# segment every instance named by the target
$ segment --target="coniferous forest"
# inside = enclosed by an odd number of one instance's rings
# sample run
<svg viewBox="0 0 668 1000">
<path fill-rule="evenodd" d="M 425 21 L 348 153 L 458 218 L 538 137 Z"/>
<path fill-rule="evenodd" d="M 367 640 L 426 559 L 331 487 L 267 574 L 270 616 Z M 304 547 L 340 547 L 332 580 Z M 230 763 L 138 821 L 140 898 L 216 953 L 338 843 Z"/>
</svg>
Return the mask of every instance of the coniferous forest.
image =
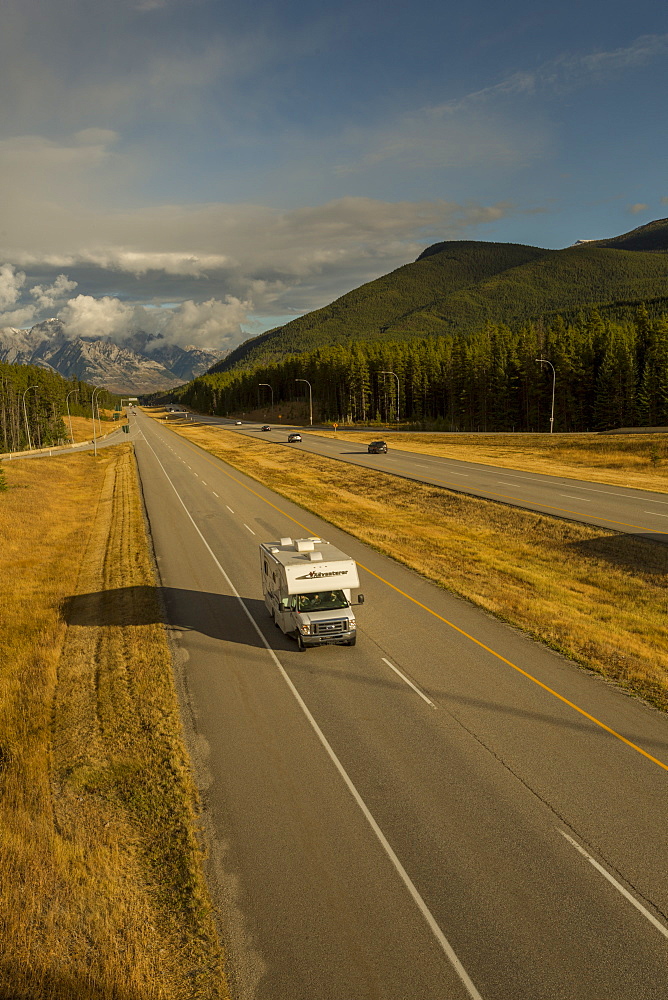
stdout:
<svg viewBox="0 0 668 1000">
<path fill-rule="evenodd" d="M 548 321 L 512 326 L 489 324 L 472 334 L 383 342 L 351 342 L 294 355 L 275 363 L 201 376 L 171 396 L 201 412 L 229 415 L 257 409 L 261 401 L 266 404 L 269 390 L 259 383 L 270 385 L 275 403 L 306 399 L 308 408 L 308 388 L 296 379 L 307 379 L 312 387 L 314 419 L 341 422 L 396 421 L 433 425 L 452 431 L 549 431 L 553 384 L 553 368 L 536 360 L 543 357 L 554 366 L 555 431 L 572 432 L 624 427 L 668 425 L 668 317 L 651 318 L 643 305 L 632 320 L 620 322 L 602 318 L 596 309 L 573 320 L 552 316 Z"/>
<path fill-rule="evenodd" d="M 76 379 L 68 380 L 52 370 L 32 365 L 0 363 L 0 452 L 13 452 L 34 448 L 54 446 L 69 441 L 69 430 L 66 426 L 67 408 L 73 416 L 91 416 L 91 399 L 94 387 Z M 96 406 L 99 399 L 100 406 L 110 406 L 117 397 L 105 390 L 96 395 Z"/>
</svg>

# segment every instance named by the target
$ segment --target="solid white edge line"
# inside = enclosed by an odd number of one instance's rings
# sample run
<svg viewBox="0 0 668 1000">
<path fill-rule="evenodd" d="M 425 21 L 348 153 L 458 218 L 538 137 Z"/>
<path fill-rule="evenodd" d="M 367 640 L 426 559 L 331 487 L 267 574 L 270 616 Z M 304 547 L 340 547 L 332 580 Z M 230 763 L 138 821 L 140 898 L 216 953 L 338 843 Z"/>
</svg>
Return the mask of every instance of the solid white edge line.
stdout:
<svg viewBox="0 0 668 1000">
<path fill-rule="evenodd" d="M 437 941 L 468 993 L 472 1000 L 483 1000 L 419 892 L 386 838 L 306 704 L 251 614 L 248 608 L 194 520 L 160 460 L 145 436 L 145 440 L 192 524 L 259 638 L 284 680 L 322 745 L 387 855 Z"/>
<path fill-rule="evenodd" d="M 668 929 L 658 920 L 601 865 L 592 857 L 587 853 L 583 847 L 579 844 L 567 833 L 563 830 L 557 828 L 559 832 L 581 855 L 589 861 L 592 866 L 624 896 L 664 937 L 668 938 Z"/>
<path fill-rule="evenodd" d="M 392 670 L 428 704 L 435 709 L 436 705 L 407 677 L 394 665 L 389 660 L 382 656 L 382 661 L 388 665 Z"/>
</svg>

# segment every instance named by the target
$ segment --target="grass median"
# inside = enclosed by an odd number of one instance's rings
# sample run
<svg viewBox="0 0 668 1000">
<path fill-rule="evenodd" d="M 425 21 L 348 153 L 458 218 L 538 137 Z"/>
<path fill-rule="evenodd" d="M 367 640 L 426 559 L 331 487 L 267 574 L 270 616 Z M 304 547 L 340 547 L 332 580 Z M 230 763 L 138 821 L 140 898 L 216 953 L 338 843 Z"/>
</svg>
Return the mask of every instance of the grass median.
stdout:
<svg viewBox="0 0 668 1000">
<path fill-rule="evenodd" d="M 96 459 L 90 454 L 17 462 L 5 468 L 9 490 L 0 494 L 0 615 L 3 656 L 0 666 L 0 940 L 0 997 L 15 1000 L 209 1000 L 227 997 L 212 911 L 202 875 L 202 853 L 197 841 L 198 805 L 182 740 L 170 659 L 144 523 L 132 450 L 126 445 L 106 449 Z"/>
<path fill-rule="evenodd" d="M 662 709 L 668 711 L 668 547 L 641 538 L 592 527 L 413 482 L 383 472 L 364 469 L 210 426 L 172 425 L 174 431 L 287 498 L 453 592 L 469 600 Z"/>
</svg>

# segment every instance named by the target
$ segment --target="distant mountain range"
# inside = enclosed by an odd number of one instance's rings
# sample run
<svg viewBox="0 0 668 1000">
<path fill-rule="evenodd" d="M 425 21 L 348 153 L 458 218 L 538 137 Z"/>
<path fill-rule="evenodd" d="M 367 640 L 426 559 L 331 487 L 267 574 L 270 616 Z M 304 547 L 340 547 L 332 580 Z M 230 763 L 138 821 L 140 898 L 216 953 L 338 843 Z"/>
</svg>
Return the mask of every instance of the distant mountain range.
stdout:
<svg viewBox="0 0 668 1000">
<path fill-rule="evenodd" d="M 120 345 L 105 339 L 85 338 L 67 338 L 61 321 L 52 319 L 40 323 L 27 330 L 11 328 L 0 329 L 0 361 L 36 365 L 52 369 L 67 378 L 75 378 L 120 393 L 144 394 L 173 388 L 200 375 L 221 358 L 221 354 L 190 346 L 185 348 L 165 342 L 161 337 L 139 332 Z"/>
<path fill-rule="evenodd" d="M 329 305 L 246 341 L 213 366 L 213 372 L 264 364 L 330 344 L 377 340 L 394 341 L 436 335 L 458 334 L 481 328 L 486 322 L 516 324 L 559 312 L 567 314 L 597 306 L 619 315 L 621 311 L 632 312 L 644 301 L 651 313 L 668 311 L 668 219 L 661 219 L 609 240 L 579 240 L 576 245 L 560 250 L 505 243 L 448 240 L 429 247 L 415 261 L 350 292 Z"/>
</svg>

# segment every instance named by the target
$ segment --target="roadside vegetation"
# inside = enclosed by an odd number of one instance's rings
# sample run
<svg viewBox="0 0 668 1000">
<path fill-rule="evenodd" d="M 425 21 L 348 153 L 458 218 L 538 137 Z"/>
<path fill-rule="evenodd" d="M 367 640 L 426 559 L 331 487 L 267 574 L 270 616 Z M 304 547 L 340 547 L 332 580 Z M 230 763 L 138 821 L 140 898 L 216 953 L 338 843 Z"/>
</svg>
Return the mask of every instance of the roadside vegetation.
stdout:
<svg viewBox="0 0 668 1000">
<path fill-rule="evenodd" d="M 595 435 L 591 434 L 469 434 L 409 433 L 393 432 L 385 435 L 389 448 L 520 470 L 662 492 L 668 491 L 668 433 Z M 373 438 L 383 437 L 383 429 L 374 428 L 365 433 L 342 430 L 313 432 L 320 436 L 342 438 L 361 445 Z"/>
<path fill-rule="evenodd" d="M 78 417 L 88 420 L 92 431 L 92 418 L 91 403 L 94 387 L 76 379 L 69 380 L 54 371 L 37 366 L 0 362 L 0 454 L 70 443 L 68 409 L 73 421 Z M 96 395 L 96 412 L 99 405 L 104 422 L 105 406 L 109 414 L 120 399 L 110 392 L 104 391 Z"/>
<path fill-rule="evenodd" d="M 640 538 L 526 511 L 405 480 L 381 471 L 363 469 L 301 452 L 296 464 L 293 450 L 217 428 L 186 423 L 172 426 L 173 430 L 271 489 L 444 587 L 476 604 L 660 708 L 668 711 L 668 547 Z"/>
<path fill-rule="evenodd" d="M 0 669 L 0 998 L 11 1000 L 214 1000 L 227 996 L 213 918 L 202 875 L 202 853 L 197 841 L 197 801 L 182 740 L 170 658 L 144 524 L 132 451 L 127 445 L 103 450 L 96 460 L 89 454 L 2 464 L 9 489 L 0 494 L 0 631 L 3 653 Z"/>
<path fill-rule="evenodd" d="M 412 425 L 454 432 L 540 432 L 549 430 L 553 387 L 555 392 L 555 430 L 573 433 L 629 427 L 668 427 L 668 317 L 651 317 L 644 305 L 623 322 L 603 317 L 597 309 L 570 318 L 555 314 L 539 322 L 506 325 L 495 320 L 469 332 L 401 340 L 356 340 L 292 354 L 275 362 L 205 374 L 169 395 L 198 411 L 232 417 L 274 402 L 273 410 L 281 415 L 293 411 L 295 402 L 301 402 L 301 421 L 309 414 L 309 389 L 300 379 L 311 383 L 315 421 L 357 424 L 406 421 Z"/>
</svg>

